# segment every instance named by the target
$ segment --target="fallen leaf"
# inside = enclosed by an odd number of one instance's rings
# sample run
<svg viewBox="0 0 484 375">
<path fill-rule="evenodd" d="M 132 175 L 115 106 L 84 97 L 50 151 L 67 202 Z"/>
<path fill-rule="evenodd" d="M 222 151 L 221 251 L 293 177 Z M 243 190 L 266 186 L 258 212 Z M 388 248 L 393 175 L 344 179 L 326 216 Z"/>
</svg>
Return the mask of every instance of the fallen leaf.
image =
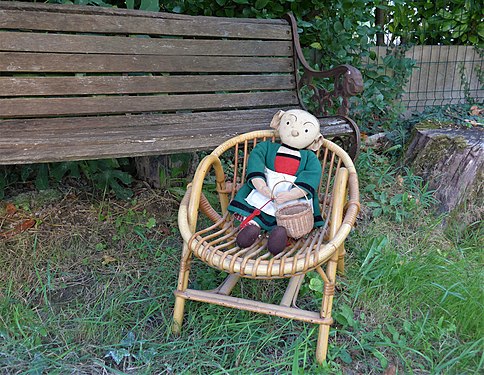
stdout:
<svg viewBox="0 0 484 375">
<path fill-rule="evenodd" d="M 476 105 L 475 105 L 470 108 L 471 112 L 471 115 L 475 116 L 479 116 L 484 113 L 484 108 L 480 108 Z"/>
<path fill-rule="evenodd" d="M 384 372 L 383 375 L 395 375 L 396 373 L 396 367 L 392 364 L 390 364 Z"/>
<path fill-rule="evenodd" d="M 25 231 L 31 228 L 35 225 L 36 221 L 33 219 L 28 219 L 26 220 L 25 220 L 19 224 L 18 224 L 12 229 L 3 233 L 0 233 L 0 237 L 3 238 L 8 239 Z"/>
<path fill-rule="evenodd" d="M 109 264 L 117 261 L 117 259 L 111 256 L 107 255 L 103 255 L 103 258 L 102 265 L 107 265 Z"/>
<path fill-rule="evenodd" d="M 11 203 L 7 203 L 6 206 L 6 210 L 7 216 L 12 216 L 17 212 L 17 208 Z"/>
<path fill-rule="evenodd" d="M 467 119 L 464 121 L 475 127 L 476 127 L 480 125 L 482 125 L 480 126 L 484 125 L 483 123 L 480 123 L 475 120 L 471 120 Z"/>
<path fill-rule="evenodd" d="M 171 232 L 169 228 L 165 227 L 160 227 L 160 231 L 165 235 L 167 236 L 171 234 Z"/>
</svg>

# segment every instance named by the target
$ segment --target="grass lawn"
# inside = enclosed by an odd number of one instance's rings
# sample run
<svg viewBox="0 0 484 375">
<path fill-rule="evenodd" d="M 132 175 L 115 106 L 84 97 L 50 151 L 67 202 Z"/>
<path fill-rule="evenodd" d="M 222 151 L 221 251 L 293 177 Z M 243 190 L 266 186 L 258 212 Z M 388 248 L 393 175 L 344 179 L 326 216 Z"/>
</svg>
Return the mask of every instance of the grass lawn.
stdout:
<svg viewBox="0 0 484 375">
<path fill-rule="evenodd" d="M 66 182 L 54 189 L 38 192 L 26 186 L 0 203 L 0 328 L 0 374 L 388 374 L 478 374 L 484 372 L 483 257 L 483 223 L 470 218 L 452 219 L 434 214 L 432 195 L 417 177 L 388 158 L 367 150 L 359 159 L 363 204 L 358 224 L 347 243 L 347 273 L 340 277 L 334 304 L 335 324 L 331 332 L 327 365 L 317 367 L 314 356 L 317 328 L 313 325 L 188 301 L 182 335 L 176 338 L 169 333 L 181 248 L 176 226 L 177 198 L 165 191 L 157 192 L 139 183 L 131 200 L 119 200 L 109 195 L 93 194 L 90 188 L 78 182 Z M 243 280 L 233 294 L 276 301 L 283 295 L 285 283 Z M 301 291 L 299 307 L 316 308 L 320 304 L 322 287 L 316 274 L 309 274 Z M 215 287 L 225 275 L 196 261 L 191 286 L 205 289 Z M 36 221 L 35 227 L 25 230 L 33 217 Z"/>
</svg>

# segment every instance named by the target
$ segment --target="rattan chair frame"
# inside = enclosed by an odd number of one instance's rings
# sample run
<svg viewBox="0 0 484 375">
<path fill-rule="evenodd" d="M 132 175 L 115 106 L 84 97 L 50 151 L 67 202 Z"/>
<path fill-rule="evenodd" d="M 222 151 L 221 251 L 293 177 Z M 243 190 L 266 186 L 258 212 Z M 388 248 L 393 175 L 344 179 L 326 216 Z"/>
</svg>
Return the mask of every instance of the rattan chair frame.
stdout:
<svg viewBox="0 0 484 375">
<path fill-rule="evenodd" d="M 180 204 L 178 216 L 178 223 L 183 242 L 183 247 L 174 313 L 173 333 L 180 333 L 186 300 L 193 300 L 318 324 L 319 329 L 316 353 L 317 362 L 322 363 L 326 358 L 330 326 L 333 321 L 331 313 L 337 270 L 344 272 L 344 242 L 355 223 L 359 208 L 358 177 L 352 160 L 344 150 L 330 140 L 325 140 L 317 155 L 321 160 L 323 172 L 319 191 L 322 214 L 326 221 L 325 227 L 314 229 L 309 235 L 294 241 L 280 254 L 273 256 L 266 250 L 267 239 L 263 236 L 251 247 L 243 249 L 236 246 L 235 239 L 238 229 L 226 208 L 245 179 L 245 172 L 250 151 L 258 142 L 267 140 L 276 141 L 277 134 L 273 129 L 242 134 L 223 143 L 201 161 L 196 171 L 194 178 Z M 241 277 L 260 279 L 289 278 L 288 286 L 280 304 L 267 303 L 230 296 L 231 291 Z M 212 291 L 201 291 L 188 288 L 188 281 L 193 255 L 210 266 L 230 274 L 221 286 Z M 317 312 L 303 310 L 295 307 L 297 296 L 305 274 L 314 270 L 320 275 L 324 283 L 321 311 Z M 219 202 L 218 209 L 213 207 L 202 191 L 212 170 L 214 172 Z M 230 150 L 233 154 L 232 173 L 230 180 L 222 165 L 222 159 Z M 200 225 L 202 214 L 212 222 L 208 225 Z"/>
</svg>

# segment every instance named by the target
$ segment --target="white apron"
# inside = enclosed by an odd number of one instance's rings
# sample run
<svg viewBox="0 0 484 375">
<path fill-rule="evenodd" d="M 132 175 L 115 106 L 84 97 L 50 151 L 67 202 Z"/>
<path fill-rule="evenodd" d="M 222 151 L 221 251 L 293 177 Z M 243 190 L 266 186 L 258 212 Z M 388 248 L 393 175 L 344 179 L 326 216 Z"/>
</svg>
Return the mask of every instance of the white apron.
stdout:
<svg viewBox="0 0 484 375">
<path fill-rule="evenodd" d="M 294 187 L 293 183 L 296 179 L 296 176 L 288 174 L 277 172 L 265 167 L 264 173 L 265 175 L 267 185 L 273 193 L 274 198 L 278 193 L 290 191 Z M 256 190 L 255 188 L 245 199 L 248 204 L 259 209 L 270 216 L 275 216 L 276 210 L 287 205 L 300 201 L 307 202 L 305 198 L 290 201 L 277 205 L 273 201 L 266 204 L 270 199 Z"/>
</svg>

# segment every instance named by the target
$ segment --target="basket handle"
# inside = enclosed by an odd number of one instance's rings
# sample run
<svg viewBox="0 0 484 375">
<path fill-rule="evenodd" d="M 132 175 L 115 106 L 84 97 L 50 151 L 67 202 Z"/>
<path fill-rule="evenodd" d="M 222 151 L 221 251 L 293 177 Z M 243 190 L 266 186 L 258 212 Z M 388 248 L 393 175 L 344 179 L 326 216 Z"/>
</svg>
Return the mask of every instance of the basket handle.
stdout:
<svg viewBox="0 0 484 375">
<path fill-rule="evenodd" d="M 275 188 L 278 184 L 283 183 L 289 183 L 300 190 L 304 193 L 304 197 L 309 205 L 311 206 L 311 203 L 308 197 L 307 198 L 307 193 L 300 187 L 298 185 L 291 181 L 285 180 L 280 180 L 282 181 L 278 181 L 273 187 L 271 191 L 271 199 L 275 205 L 276 205 L 274 193 Z"/>
</svg>

